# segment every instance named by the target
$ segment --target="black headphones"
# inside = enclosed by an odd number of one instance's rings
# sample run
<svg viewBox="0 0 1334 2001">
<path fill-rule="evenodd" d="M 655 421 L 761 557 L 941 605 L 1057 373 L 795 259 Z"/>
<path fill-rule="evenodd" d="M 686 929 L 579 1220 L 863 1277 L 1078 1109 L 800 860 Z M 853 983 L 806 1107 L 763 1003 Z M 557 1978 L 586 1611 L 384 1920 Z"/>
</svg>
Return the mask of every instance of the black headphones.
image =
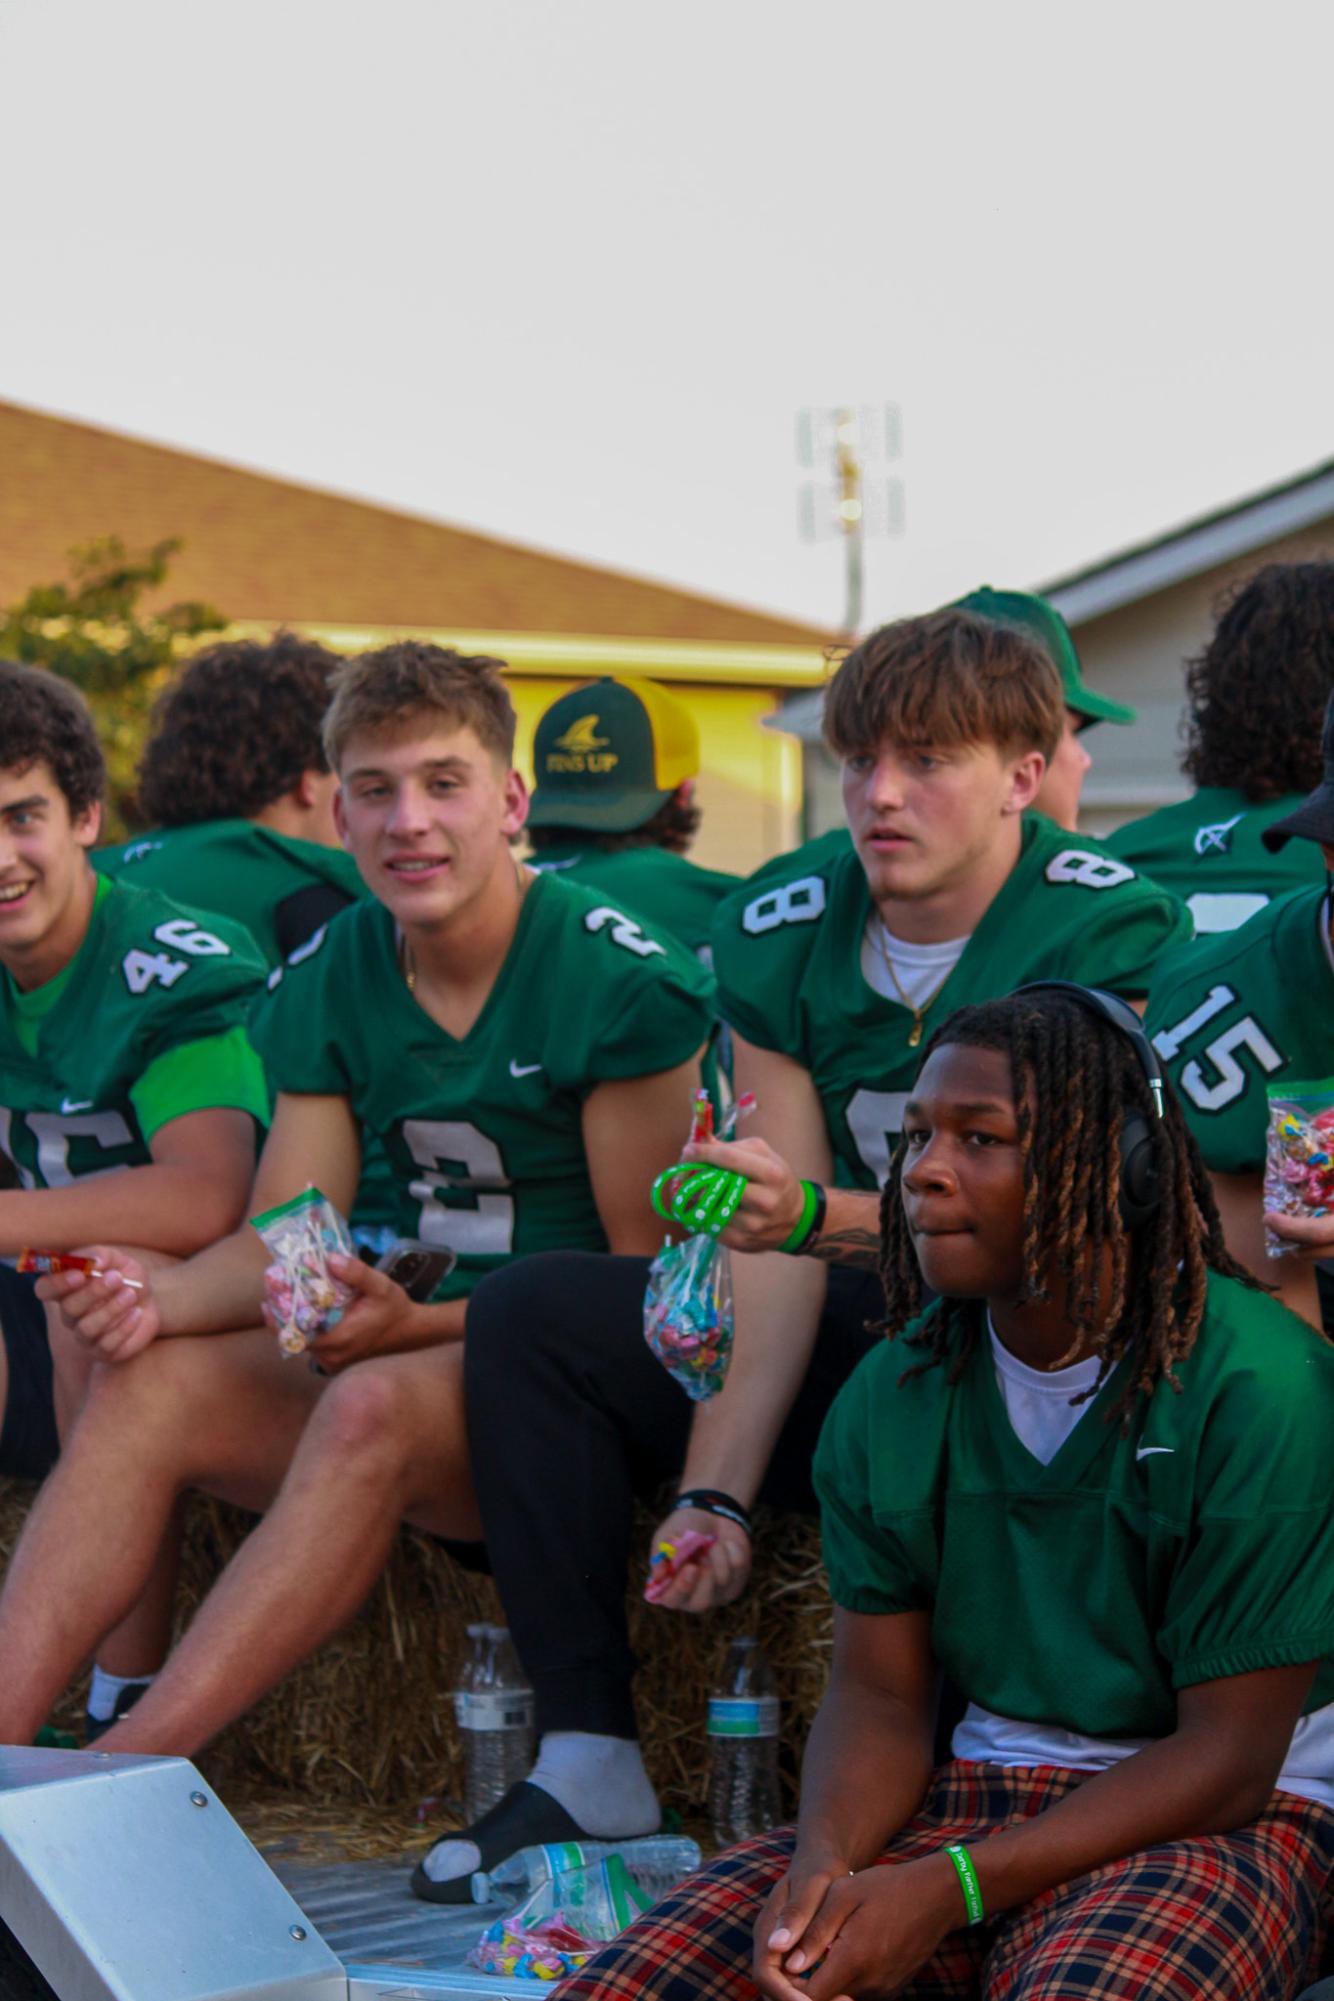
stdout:
<svg viewBox="0 0 1334 2001">
<path fill-rule="evenodd" d="M 1127 1105 L 1123 1114 L 1121 1139 L 1120 1214 L 1123 1225 L 1131 1231 L 1151 1221 L 1160 1203 L 1160 1180 L 1151 1123 L 1139 1108 Z M 1153 1098 L 1159 1121 L 1164 1115 L 1164 1080 L 1155 1050 L 1134 1010 L 1120 997 L 1107 991 L 1061 980 L 1033 981 L 1014 990 L 1014 996 L 1053 991 L 1067 995 L 1087 1012 L 1106 1021 L 1129 1041 L 1141 1066 Z"/>
</svg>

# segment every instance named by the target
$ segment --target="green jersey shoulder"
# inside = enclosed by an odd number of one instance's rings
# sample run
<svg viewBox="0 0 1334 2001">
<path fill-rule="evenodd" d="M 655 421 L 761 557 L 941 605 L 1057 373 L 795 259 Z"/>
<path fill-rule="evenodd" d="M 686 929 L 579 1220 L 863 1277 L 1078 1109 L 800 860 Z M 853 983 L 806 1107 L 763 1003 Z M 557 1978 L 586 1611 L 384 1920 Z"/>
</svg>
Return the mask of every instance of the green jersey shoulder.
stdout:
<svg viewBox="0 0 1334 2001">
<path fill-rule="evenodd" d="M 287 961 L 254 1011 L 253 1034 L 279 1092 L 343 1094 L 361 1123 L 381 1141 L 394 1172 L 400 1233 L 453 1248 L 460 1259 L 444 1296 L 462 1296 L 484 1273 L 513 1255 L 554 1248 L 606 1249 L 583 1146 L 582 1107 L 597 1084 L 647 1075 L 683 1064 L 705 1044 L 713 1017 L 712 978 L 685 949 L 579 884 L 542 874 L 525 895 L 513 942 L 480 1018 L 461 1039 L 448 1035 L 415 1003 L 401 974 L 393 921 L 381 905 L 369 900 L 344 913 Z"/>
<path fill-rule="evenodd" d="M 121 845 L 96 851 L 92 857 L 101 874 L 160 890 L 194 909 L 228 917 L 246 926 L 270 966 L 277 964 L 345 906 L 367 892 L 352 857 L 340 848 L 291 837 L 244 818 L 210 821 L 147 833 Z"/>
<path fill-rule="evenodd" d="M 637 847 L 606 852 L 593 847 L 581 849 L 573 842 L 569 848 L 543 849 L 528 862 L 535 871 L 557 873 L 595 889 L 614 901 L 622 902 L 655 932 L 669 934 L 697 956 L 707 950 L 713 916 L 721 900 L 741 884 L 738 876 L 706 868 L 685 857 L 657 847 Z"/>
<path fill-rule="evenodd" d="M 792 1058 L 808 1070 L 819 1094 L 840 1179 L 867 1188 L 884 1179 L 920 1055 L 912 1041 L 914 1011 L 872 989 L 861 968 L 862 942 L 873 911 L 864 872 L 849 840 L 827 835 L 762 870 L 721 907 L 713 935 L 722 1016 L 742 1038 Z M 1190 937 L 1189 919 L 1176 899 L 1088 838 L 1058 829 L 1040 815 L 1027 815 L 1016 865 L 974 931 L 953 971 L 923 1014 L 928 1036 L 958 1007 L 997 997 L 1030 980 L 1052 977 L 1105 987 L 1134 999 L 1146 993 L 1160 954 Z"/>
<path fill-rule="evenodd" d="M 15 1162 L 26 1186 L 57 1186 L 91 1173 L 147 1163 L 152 1133 L 171 1116 L 208 1106 L 234 1106 L 262 1119 L 267 1106 L 262 1080 L 243 1030 L 248 1008 L 267 971 L 243 928 L 221 919 L 207 923 L 157 891 L 110 882 L 99 891 L 79 953 L 47 989 L 24 996 L 5 975 L 0 1000 L 0 1144 Z M 197 1061 L 191 1051 L 208 1043 L 207 1061 Z"/>
<path fill-rule="evenodd" d="M 1264 1167 L 1269 1087 L 1284 1080 L 1309 1081 L 1334 1075 L 1334 970 L 1328 944 L 1328 906 L 1323 888 L 1307 888 L 1276 899 L 1236 931 L 1194 945 L 1165 961 L 1150 993 L 1145 1024 L 1209 1168 L 1222 1173 L 1257 1173 Z"/>
<path fill-rule="evenodd" d="M 1275 855 L 1263 846 L 1263 831 L 1302 802 L 1298 794 L 1256 804 L 1238 790 L 1210 787 L 1117 829 L 1104 843 L 1109 851 L 1179 895 L 1189 908 L 1199 937 L 1237 929 L 1274 898 L 1323 879 L 1323 866 L 1317 845 L 1302 839 L 1291 840 Z"/>
</svg>

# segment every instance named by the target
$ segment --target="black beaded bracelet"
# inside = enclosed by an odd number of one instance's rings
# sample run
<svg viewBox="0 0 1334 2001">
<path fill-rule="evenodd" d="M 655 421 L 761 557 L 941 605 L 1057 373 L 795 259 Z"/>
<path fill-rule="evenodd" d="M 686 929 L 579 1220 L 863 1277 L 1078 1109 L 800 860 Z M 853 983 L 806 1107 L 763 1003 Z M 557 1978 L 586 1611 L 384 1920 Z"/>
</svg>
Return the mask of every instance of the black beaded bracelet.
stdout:
<svg viewBox="0 0 1334 2001">
<path fill-rule="evenodd" d="M 729 1520 L 744 1530 L 749 1535 L 753 1534 L 748 1510 L 734 1497 L 719 1490 L 705 1489 L 692 1489 L 678 1494 L 673 1504 L 672 1512 L 685 1508 L 691 1508 Z"/>
</svg>

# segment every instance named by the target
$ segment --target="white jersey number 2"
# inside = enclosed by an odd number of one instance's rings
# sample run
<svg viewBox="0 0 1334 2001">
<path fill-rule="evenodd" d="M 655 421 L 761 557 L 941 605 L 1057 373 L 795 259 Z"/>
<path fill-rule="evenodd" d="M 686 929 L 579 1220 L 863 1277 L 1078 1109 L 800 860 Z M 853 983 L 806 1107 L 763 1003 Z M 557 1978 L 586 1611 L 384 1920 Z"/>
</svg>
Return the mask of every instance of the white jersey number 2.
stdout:
<svg viewBox="0 0 1334 2001">
<path fill-rule="evenodd" d="M 418 1234 L 423 1241 L 467 1255 L 486 1256 L 509 1255 L 513 1249 L 515 1210 L 509 1179 L 498 1146 L 474 1126 L 464 1122 L 408 1120 L 403 1123 L 403 1137 L 414 1160 L 424 1172 L 410 1183 L 410 1193 L 422 1204 Z M 450 1192 L 462 1198 L 460 1206 L 441 1198 Z"/>
</svg>

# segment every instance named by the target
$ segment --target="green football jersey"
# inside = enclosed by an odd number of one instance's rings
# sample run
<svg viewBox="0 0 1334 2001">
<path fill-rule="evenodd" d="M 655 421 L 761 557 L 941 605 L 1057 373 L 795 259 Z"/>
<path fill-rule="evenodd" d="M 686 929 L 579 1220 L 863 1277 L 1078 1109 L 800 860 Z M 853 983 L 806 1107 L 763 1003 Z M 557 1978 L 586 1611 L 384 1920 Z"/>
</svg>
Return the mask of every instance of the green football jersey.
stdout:
<svg viewBox="0 0 1334 2001">
<path fill-rule="evenodd" d="M 721 1012 L 738 1036 L 796 1060 L 809 1072 L 819 1094 L 840 1183 L 869 1189 L 884 1181 L 921 1052 L 909 1044 L 913 1010 L 874 991 L 863 975 L 860 953 L 871 906 L 865 874 L 852 844 L 825 836 L 760 871 L 720 909 L 713 936 Z M 956 966 L 925 1012 L 926 1037 L 958 1007 L 1002 996 L 1030 979 L 1055 978 L 1100 986 L 1133 998 L 1145 994 L 1161 952 L 1190 938 L 1189 918 L 1174 898 L 1084 837 L 1059 829 L 1040 815 L 1026 815 L 1015 867 L 970 937 Z"/>
<path fill-rule="evenodd" d="M 1264 1167 L 1268 1116 L 1267 1088 L 1285 1078 L 1308 1084 L 1334 1075 L 1334 966 L 1329 955 L 1327 898 L 1323 887 L 1296 891 L 1273 901 L 1238 930 L 1192 946 L 1165 961 L 1152 984 L 1145 1026 L 1181 1101 L 1183 1110 L 1209 1168 L 1222 1173 L 1259 1172 Z"/>
<path fill-rule="evenodd" d="M 1005 1408 L 980 1302 L 948 1302 L 956 1342 L 971 1325 L 975 1343 L 956 1384 L 941 1365 L 902 1380 L 916 1355 L 901 1338 L 871 1351 L 841 1389 L 823 1429 L 814 1467 L 832 1595 L 842 1607 L 868 1616 L 929 1609 L 934 1657 L 964 1695 L 999 1716 L 1053 1725 L 1100 1739 L 1162 1738 L 1176 1727 L 1178 1690 L 1213 1679 L 1317 1659 L 1321 1664 L 1305 1706 L 1309 1714 L 1334 1700 L 1334 1347 L 1271 1298 L 1211 1273 L 1205 1316 L 1192 1353 L 1175 1365 L 1181 1392 L 1165 1381 L 1137 1404 L 1128 1431 L 1108 1416 L 1124 1389 L 1124 1362 L 1105 1382 L 1046 1466 L 1023 1446 Z"/>
<path fill-rule="evenodd" d="M 91 859 L 106 876 L 161 890 L 193 909 L 229 917 L 249 930 L 270 966 L 275 966 L 348 904 L 367 894 L 353 858 L 342 849 L 289 837 L 247 819 L 229 819 L 150 832 L 120 846 L 97 850 Z"/>
<path fill-rule="evenodd" d="M 99 889 L 83 944 L 69 965 L 47 986 L 22 994 L 7 972 L 0 972 L 0 1148 L 13 1159 L 24 1185 L 51 1187 L 116 1168 L 148 1164 L 152 1136 L 167 1120 L 195 1110 L 229 1106 L 249 1112 L 261 1125 L 267 1120 L 268 1098 L 261 1067 L 244 1031 L 247 1011 L 268 970 L 242 928 L 221 919 L 205 930 L 196 915 L 154 890 L 104 882 Z"/>
<path fill-rule="evenodd" d="M 1183 898 L 1191 912 L 1197 936 L 1229 931 L 1246 922 L 1275 897 L 1323 879 L 1323 863 L 1318 845 L 1305 839 L 1291 839 L 1274 855 L 1263 846 L 1262 832 L 1302 803 L 1302 794 L 1254 805 L 1238 790 L 1202 787 L 1191 798 L 1126 824 L 1105 839 L 1107 850 Z"/>
<path fill-rule="evenodd" d="M 712 978 L 675 940 L 656 938 L 593 891 L 550 875 L 535 878 L 522 902 L 515 937 L 482 1013 L 466 1036 L 454 1039 L 414 1001 L 399 970 L 394 921 L 380 903 L 367 899 L 345 913 L 287 962 L 255 1009 L 251 1031 L 279 1091 L 345 1095 L 358 1120 L 382 1142 L 395 1175 L 401 1235 L 453 1248 L 460 1261 L 438 1297 L 464 1297 L 484 1274 L 512 1256 L 554 1248 L 607 1249 L 582 1146 L 582 1107 L 595 1085 L 669 1069 L 688 1060 L 706 1041 L 714 1012 Z"/>
<path fill-rule="evenodd" d="M 546 848 L 529 858 L 528 866 L 539 872 L 558 872 L 596 889 L 647 922 L 652 932 L 669 934 L 696 955 L 707 957 L 712 921 L 719 903 L 743 882 L 740 876 L 703 868 L 687 858 L 657 847 L 632 848 L 606 853 L 593 848 L 581 849 L 573 839 L 568 846 Z"/>
</svg>

